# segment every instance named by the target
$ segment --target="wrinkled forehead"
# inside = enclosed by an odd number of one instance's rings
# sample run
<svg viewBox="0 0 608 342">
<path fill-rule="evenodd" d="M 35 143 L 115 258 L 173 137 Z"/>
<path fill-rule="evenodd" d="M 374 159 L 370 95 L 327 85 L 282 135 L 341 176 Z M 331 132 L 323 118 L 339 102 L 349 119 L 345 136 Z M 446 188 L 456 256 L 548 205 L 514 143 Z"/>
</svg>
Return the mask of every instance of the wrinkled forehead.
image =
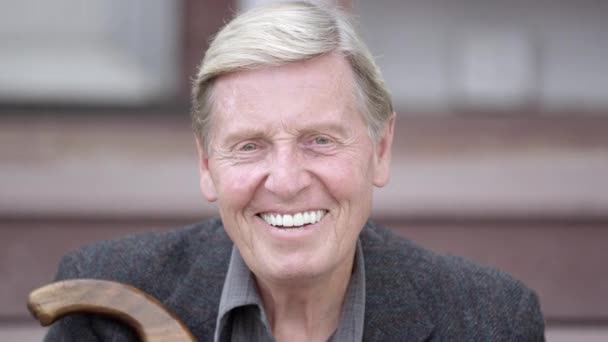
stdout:
<svg viewBox="0 0 608 342">
<path fill-rule="evenodd" d="M 354 79 L 351 67 L 343 56 L 336 54 L 330 54 L 303 61 L 272 67 L 264 67 L 258 69 L 234 72 L 217 78 L 214 83 L 211 97 L 212 103 L 212 116 L 229 116 L 233 113 L 239 113 L 245 111 L 266 111 L 270 110 L 283 111 L 294 109 L 305 111 L 325 110 L 330 111 L 356 111 Z M 280 108 L 287 105 L 291 108 Z"/>
</svg>

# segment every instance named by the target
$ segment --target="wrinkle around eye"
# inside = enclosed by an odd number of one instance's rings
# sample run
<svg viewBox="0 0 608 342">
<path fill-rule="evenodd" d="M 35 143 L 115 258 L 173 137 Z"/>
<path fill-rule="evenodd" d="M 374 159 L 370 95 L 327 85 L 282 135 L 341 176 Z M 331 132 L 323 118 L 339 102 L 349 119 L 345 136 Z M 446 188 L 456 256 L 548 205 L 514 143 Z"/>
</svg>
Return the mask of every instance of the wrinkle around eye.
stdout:
<svg viewBox="0 0 608 342">
<path fill-rule="evenodd" d="M 339 140 L 329 135 L 321 133 L 316 133 L 308 136 L 303 139 L 303 144 L 306 145 L 320 145 L 318 146 L 330 145 L 335 143 Z"/>
<path fill-rule="evenodd" d="M 330 156 L 338 154 L 349 154 L 353 152 L 356 153 L 358 144 L 358 140 L 354 137 L 350 137 L 343 139 L 339 139 L 327 135 L 321 134 L 313 137 L 311 139 L 307 139 L 307 143 L 303 144 L 306 151 L 313 155 L 322 156 Z M 328 142 L 323 144 L 315 144 L 314 142 L 317 137 L 322 137 L 328 139 Z"/>
<path fill-rule="evenodd" d="M 313 153 L 315 155 L 331 155 L 338 151 L 341 144 L 336 141 L 336 140 L 324 135 L 319 135 L 311 138 L 306 141 L 303 145 L 304 149 L 309 152 Z"/>
<path fill-rule="evenodd" d="M 263 159 L 264 149 L 259 147 L 255 149 L 248 151 L 244 151 L 239 149 L 238 145 L 231 148 L 216 149 L 214 154 L 214 158 L 219 162 L 228 163 L 231 165 L 236 165 L 248 163 Z"/>
</svg>

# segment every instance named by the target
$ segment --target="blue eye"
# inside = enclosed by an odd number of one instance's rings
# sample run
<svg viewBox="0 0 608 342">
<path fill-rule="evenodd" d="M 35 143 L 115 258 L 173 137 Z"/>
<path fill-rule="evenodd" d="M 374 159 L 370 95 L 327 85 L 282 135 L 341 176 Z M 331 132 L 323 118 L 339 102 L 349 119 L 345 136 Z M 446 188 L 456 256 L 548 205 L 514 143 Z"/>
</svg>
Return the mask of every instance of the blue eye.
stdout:
<svg viewBox="0 0 608 342">
<path fill-rule="evenodd" d="M 316 144 L 323 145 L 328 144 L 330 143 L 330 139 L 324 136 L 318 136 L 314 138 L 314 143 Z"/>
<path fill-rule="evenodd" d="M 253 143 L 247 143 L 245 144 L 238 149 L 241 151 L 245 151 L 245 152 L 249 151 L 253 151 L 257 149 L 257 145 Z"/>
</svg>

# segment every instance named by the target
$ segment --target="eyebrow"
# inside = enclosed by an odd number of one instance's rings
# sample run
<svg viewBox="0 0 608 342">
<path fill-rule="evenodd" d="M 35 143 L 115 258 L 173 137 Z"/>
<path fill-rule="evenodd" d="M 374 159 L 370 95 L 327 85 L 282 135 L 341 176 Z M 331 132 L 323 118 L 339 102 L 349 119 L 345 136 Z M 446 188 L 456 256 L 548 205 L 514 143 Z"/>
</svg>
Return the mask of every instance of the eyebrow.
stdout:
<svg viewBox="0 0 608 342">
<path fill-rule="evenodd" d="M 346 136 L 348 132 L 345 125 L 334 121 L 328 122 L 322 122 L 305 127 L 299 131 L 304 133 L 317 132 L 322 133 L 325 132 L 332 132 L 342 136 Z"/>
<path fill-rule="evenodd" d="M 347 125 L 345 125 L 340 121 L 330 120 L 307 124 L 302 127 L 296 127 L 294 133 L 298 135 L 302 134 L 317 133 L 333 133 L 343 137 L 348 135 Z M 242 140 L 249 139 L 257 139 L 271 136 L 274 130 L 270 127 L 261 128 L 240 128 L 236 127 L 232 132 L 228 132 L 225 137 L 220 143 L 223 145 L 231 145 Z"/>
<path fill-rule="evenodd" d="M 222 138 L 222 143 L 230 145 L 244 139 L 254 139 L 259 138 L 270 135 L 270 129 L 253 129 L 245 128 L 241 129 L 237 128 L 233 132 L 229 132 L 223 140 Z"/>
</svg>

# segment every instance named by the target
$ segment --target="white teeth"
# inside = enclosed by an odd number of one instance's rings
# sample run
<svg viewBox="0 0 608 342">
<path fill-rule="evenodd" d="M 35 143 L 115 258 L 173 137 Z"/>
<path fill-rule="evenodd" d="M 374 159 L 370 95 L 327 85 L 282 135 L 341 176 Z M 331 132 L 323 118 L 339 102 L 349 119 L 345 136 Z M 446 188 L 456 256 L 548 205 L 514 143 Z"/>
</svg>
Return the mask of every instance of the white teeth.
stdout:
<svg viewBox="0 0 608 342">
<path fill-rule="evenodd" d="M 283 215 L 283 226 L 289 227 L 293 226 L 293 216 L 291 215 Z"/>
<path fill-rule="evenodd" d="M 310 211 L 295 213 L 294 215 L 284 214 L 286 215 L 276 214 L 261 214 L 260 217 L 267 223 L 273 226 L 294 227 L 300 227 L 307 224 L 313 224 L 319 222 L 326 213 L 326 210 L 318 210 L 314 211 Z"/>
<path fill-rule="evenodd" d="M 300 213 L 298 213 L 293 216 L 293 225 L 296 226 L 300 226 L 304 225 L 303 215 Z"/>
<path fill-rule="evenodd" d="M 310 214 L 309 212 L 304 212 L 303 217 L 303 224 L 307 224 L 311 223 Z"/>
</svg>

